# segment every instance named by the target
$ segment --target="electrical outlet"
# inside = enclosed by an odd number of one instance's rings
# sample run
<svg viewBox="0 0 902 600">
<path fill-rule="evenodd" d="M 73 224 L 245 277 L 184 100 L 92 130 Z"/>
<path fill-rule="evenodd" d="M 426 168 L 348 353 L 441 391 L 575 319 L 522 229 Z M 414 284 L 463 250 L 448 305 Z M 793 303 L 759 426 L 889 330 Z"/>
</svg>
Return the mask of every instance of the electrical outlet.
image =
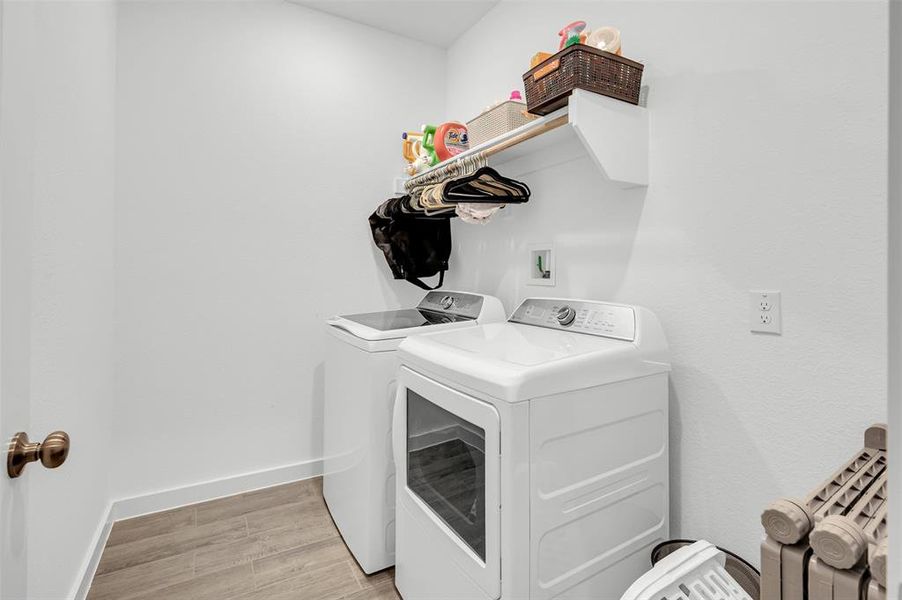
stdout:
<svg viewBox="0 0 902 600">
<path fill-rule="evenodd" d="M 749 315 L 750 331 L 759 333 L 782 334 L 781 303 L 781 293 L 777 291 L 749 291 L 750 307 Z"/>
</svg>

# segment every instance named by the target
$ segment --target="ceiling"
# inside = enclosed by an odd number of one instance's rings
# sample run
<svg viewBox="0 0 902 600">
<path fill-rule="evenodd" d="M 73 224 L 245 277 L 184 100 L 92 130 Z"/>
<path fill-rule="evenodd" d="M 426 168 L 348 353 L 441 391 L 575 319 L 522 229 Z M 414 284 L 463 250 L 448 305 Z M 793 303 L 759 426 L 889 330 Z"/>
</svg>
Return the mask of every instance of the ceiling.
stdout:
<svg viewBox="0 0 902 600">
<path fill-rule="evenodd" d="M 441 47 L 447 48 L 463 33 L 477 22 L 500 1 L 498 0 L 288 0 L 294 3 L 362 24 Z"/>
</svg>

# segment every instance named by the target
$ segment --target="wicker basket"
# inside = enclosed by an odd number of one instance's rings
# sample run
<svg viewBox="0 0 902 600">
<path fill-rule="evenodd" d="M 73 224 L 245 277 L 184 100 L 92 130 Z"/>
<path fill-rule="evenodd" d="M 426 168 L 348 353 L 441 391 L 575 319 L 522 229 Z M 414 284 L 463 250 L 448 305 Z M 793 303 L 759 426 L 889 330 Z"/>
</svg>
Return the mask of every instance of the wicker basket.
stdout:
<svg viewBox="0 0 902 600">
<path fill-rule="evenodd" d="M 536 118 L 526 112 L 527 106 L 521 102 L 508 100 L 484 112 L 467 123 L 467 128 L 470 148 L 495 138 L 519 127 Z"/>
<path fill-rule="evenodd" d="M 582 44 L 577 44 L 564 49 L 537 65 L 523 76 L 529 113 L 545 115 L 567 104 L 569 96 L 574 89 L 583 89 L 637 105 L 639 101 L 643 64 Z"/>
</svg>

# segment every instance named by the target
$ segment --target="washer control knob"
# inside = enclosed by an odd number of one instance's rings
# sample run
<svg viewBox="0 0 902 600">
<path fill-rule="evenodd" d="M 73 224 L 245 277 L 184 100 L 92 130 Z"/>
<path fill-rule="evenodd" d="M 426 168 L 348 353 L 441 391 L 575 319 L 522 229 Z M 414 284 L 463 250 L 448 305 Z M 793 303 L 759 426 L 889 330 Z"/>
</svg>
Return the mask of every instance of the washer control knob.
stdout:
<svg viewBox="0 0 902 600">
<path fill-rule="evenodd" d="M 567 326 L 571 324 L 574 320 L 576 316 L 576 312 L 571 306 L 565 306 L 558 310 L 556 314 L 556 318 L 560 325 Z"/>
<path fill-rule="evenodd" d="M 442 297 L 440 301 L 440 306 L 444 309 L 449 309 L 453 306 L 454 302 L 454 298 L 451 296 L 445 295 L 447 296 Z"/>
</svg>

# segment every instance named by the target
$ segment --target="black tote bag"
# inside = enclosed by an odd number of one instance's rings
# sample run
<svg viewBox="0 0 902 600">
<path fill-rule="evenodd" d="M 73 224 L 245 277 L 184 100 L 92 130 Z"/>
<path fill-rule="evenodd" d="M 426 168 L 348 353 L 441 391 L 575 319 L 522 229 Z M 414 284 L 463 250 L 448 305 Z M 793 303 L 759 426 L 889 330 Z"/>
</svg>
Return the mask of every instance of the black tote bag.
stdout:
<svg viewBox="0 0 902 600">
<path fill-rule="evenodd" d="M 407 196 L 400 198 L 392 198 L 383 203 L 369 218 L 369 222 L 375 244 L 382 251 L 395 279 L 403 279 L 425 290 L 439 289 L 442 285 L 451 250 L 450 215 L 429 216 L 424 214 L 412 214 L 404 212 L 401 207 L 403 202 L 407 200 Z M 439 274 L 438 284 L 432 288 L 422 281 L 421 277 L 429 277 Z"/>
</svg>

